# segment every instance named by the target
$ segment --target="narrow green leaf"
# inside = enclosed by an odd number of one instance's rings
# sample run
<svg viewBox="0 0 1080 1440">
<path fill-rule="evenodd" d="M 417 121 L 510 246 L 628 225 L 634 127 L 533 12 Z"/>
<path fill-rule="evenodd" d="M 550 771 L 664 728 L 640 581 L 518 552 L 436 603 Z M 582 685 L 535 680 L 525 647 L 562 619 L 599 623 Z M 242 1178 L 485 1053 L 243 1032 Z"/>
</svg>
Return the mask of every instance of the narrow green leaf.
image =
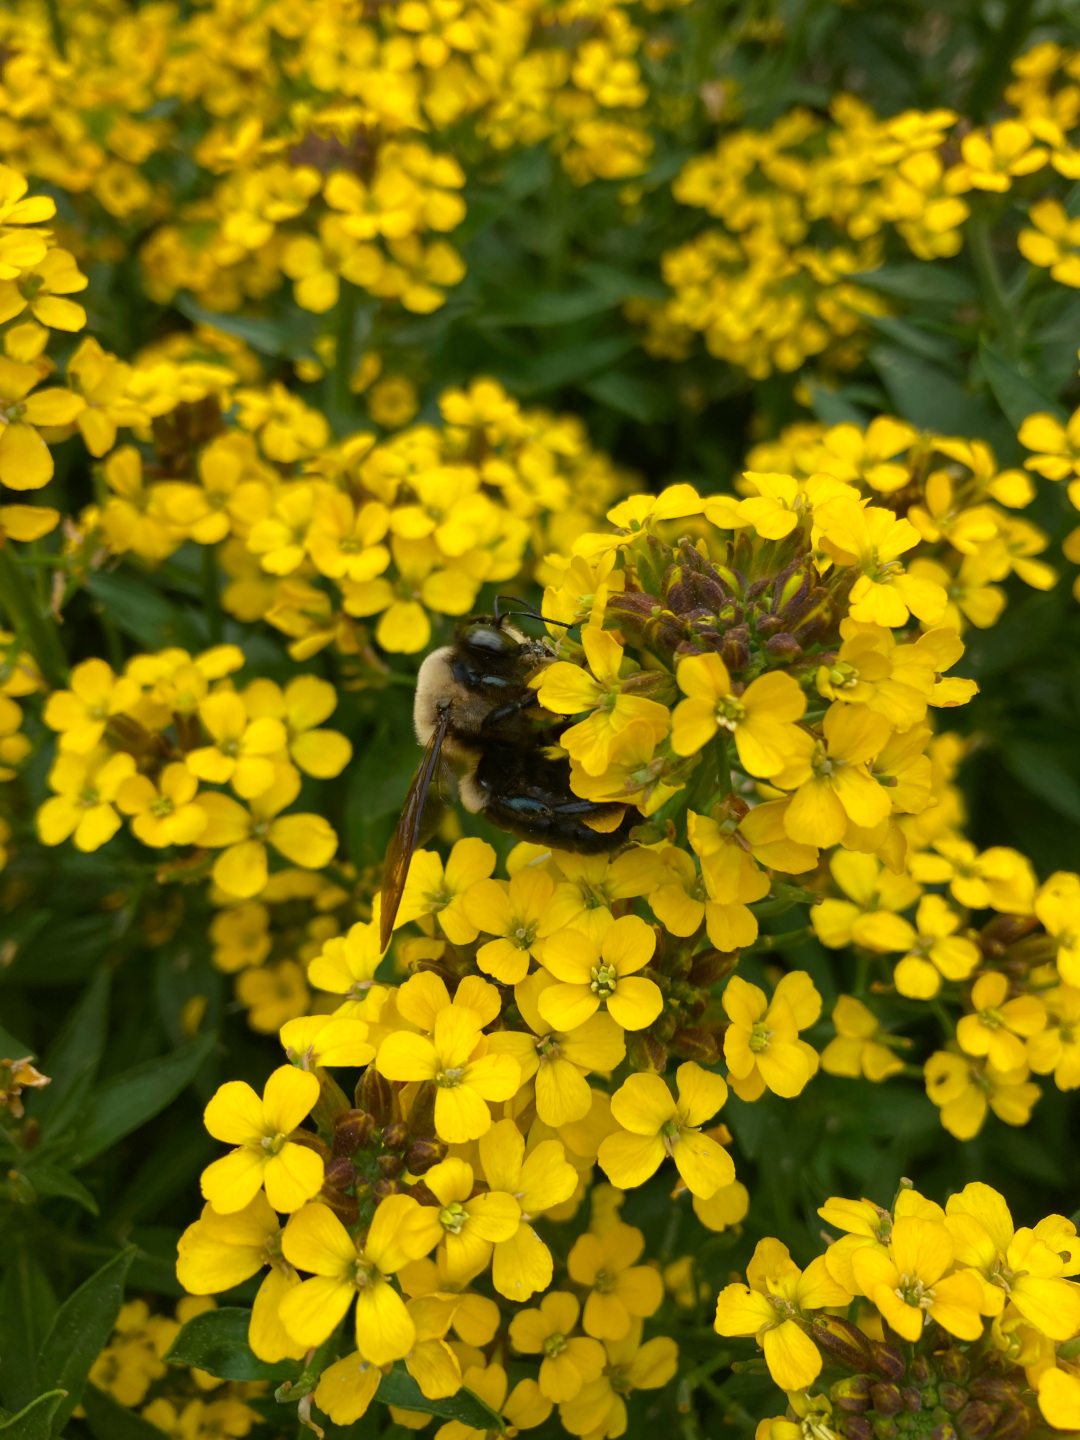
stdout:
<svg viewBox="0 0 1080 1440">
<path fill-rule="evenodd" d="M 983 341 L 979 348 L 979 361 L 988 383 L 1010 424 L 1017 430 L 1028 416 L 1037 413 L 1048 413 L 1064 423 L 1068 413 L 1053 399 L 1046 395 L 1013 364 L 1005 359 L 993 346 Z"/>
<path fill-rule="evenodd" d="M 90 1382 L 85 1388 L 82 1402 L 86 1412 L 88 1426 L 97 1440 L 161 1440 L 164 1432 L 136 1412 L 120 1404 L 109 1394 Z"/>
<path fill-rule="evenodd" d="M 477 1430 L 504 1433 L 505 1425 L 502 1417 L 471 1391 L 463 1388 L 454 1396 L 432 1400 L 424 1396 L 416 1381 L 402 1364 L 395 1364 L 392 1370 L 383 1376 L 375 1397 L 388 1405 L 458 1421 Z"/>
<path fill-rule="evenodd" d="M 932 334 L 909 322 L 892 317 L 882 316 L 868 316 L 868 323 L 887 339 L 922 358 L 948 367 L 957 368 L 960 362 L 960 355 L 954 343 L 940 336 Z"/>
<path fill-rule="evenodd" d="M 37 1392 L 37 1354 L 56 1314 L 58 1305 L 50 1280 L 33 1255 L 25 1246 L 14 1247 L 0 1286 L 0 1396 L 9 1409 L 17 1411 L 29 1404 Z"/>
<path fill-rule="evenodd" d="M 656 422 L 670 413 L 672 404 L 670 393 L 665 387 L 637 376 L 632 376 L 613 369 L 584 384 L 582 388 L 590 397 L 609 407 L 643 423 Z"/>
<path fill-rule="evenodd" d="M 1070 755 L 1075 752 L 1071 746 L 1067 753 L 1047 743 L 1017 737 L 1006 742 L 1002 748 L 1002 755 L 1007 769 L 1027 790 L 1036 795 L 1059 814 L 1075 823 L 1080 823 L 1080 777 L 1065 764 L 1066 753 Z"/>
<path fill-rule="evenodd" d="M 33 1048 L 16 1038 L 2 1026 L 0 1026 L 0 1059 L 18 1059 L 32 1053 Z"/>
<path fill-rule="evenodd" d="M 854 424 L 861 429 L 865 429 L 869 419 L 867 413 L 837 392 L 808 379 L 806 382 L 815 415 L 822 423 L 830 427 L 841 424 Z"/>
<path fill-rule="evenodd" d="M 938 264 L 922 262 L 882 266 L 872 271 L 856 273 L 848 277 L 853 282 L 899 299 L 908 301 L 958 305 L 977 302 L 978 290 L 971 280 L 963 274 Z"/>
<path fill-rule="evenodd" d="M 41 1198 L 61 1197 L 72 1200 L 94 1216 L 99 1214 L 98 1205 L 90 1191 L 78 1180 L 58 1164 L 42 1161 L 38 1163 L 31 1162 L 20 1168 Z"/>
<path fill-rule="evenodd" d="M 946 435 L 978 436 L 989 441 L 1001 455 L 1015 442 L 1012 430 L 998 417 L 994 416 L 980 398 L 963 388 L 957 379 L 939 367 L 896 346 L 879 345 L 872 348 L 869 355 L 899 415 L 920 428 Z"/>
<path fill-rule="evenodd" d="M 216 1042 L 216 1034 L 208 1033 L 167 1055 L 135 1067 L 110 1080 L 100 1087 L 87 1106 L 85 1124 L 76 1140 L 71 1168 L 79 1168 L 156 1115 L 175 1099 L 194 1077 Z"/>
<path fill-rule="evenodd" d="M 90 1368 L 112 1333 L 123 1302 L 125 1280 L 135 1254 L 134 1247 L 128 1247 L 110 1260 L 66 1300 L 57 1313 L 41 1347 L 37 1361 L 39 1385 L 60 1388 L 68 1392 L 53 1416 L 53 1433 L 59 1433 L 82 1396 Z"/>
<path fill-rule="evenodd" d="M 241 1381 L 270 1380 L 279 1384 L 287 1380 L 295 1380 L 301 1372 L 301 1365 L 293 1360 L 272 1365 L 257 1358 L 251 1350 L 247 1339 L 251 1310 L 240 1307 L 221 1307 L 196 1316 L 182 1327 L 164 1358 L 168 1363 L 199 1368 L 219 1378 Z"/>
<path fill-rule="evenodd" d="M 528 394 L 583 381 L 612 366 L 638 344 L 635 338 L 621 335 L 605 337 L 583 343 L 570 344 L 515 362 L 504 362 L 495 368 L 501 371 L 510 385 L 519 393 Z"/>
<path fill-rule="evenodd" d="M 185 293 L 179 293 L 173 302 L 183 315 L 197 324 L 205 324 L 240 338 L 260 353 L 273 357 L 284 356 L 292 358 L 316 358 L 312 347 L 317 317 L 308 315 L 307 322 L 301 318 L 271 320 L 207 311 Z"/>
<path fill-rule="evenodd" d="M 86 578 L 85 587 L 102 606 L 119 629 L 145 647 L 155 649 L 177 646 L 191 650 L 201 649 L 206 643 L 207 638 L 193 609 L 182 609 L 170 601 L 160 590 L 133 576 L 120 572 L 97 571 Z"/>
<path fill-rule="evenodd" d="M 56 1414 L 64 1404 L 66 1393 L 63 1389 L 53 1389 L 39 1396 L 22 1410 L 0 1422 L 0 1437 L 4 1440 L 46 1440 L 54 1430 Z"/>
<path fill-rule="evenodd" d="M 108 1016 L 111 970 L 103 965 L 95 974 L 80 999 L 70 1012 L 43 1060 L 44 1071 L 51 1077 L 51 1084 L 34 1099 L 32 1113 L 45 1128 L 77 1083 L 84 1097 L 92 1084 L 105 1046 Z"/>
</svg>

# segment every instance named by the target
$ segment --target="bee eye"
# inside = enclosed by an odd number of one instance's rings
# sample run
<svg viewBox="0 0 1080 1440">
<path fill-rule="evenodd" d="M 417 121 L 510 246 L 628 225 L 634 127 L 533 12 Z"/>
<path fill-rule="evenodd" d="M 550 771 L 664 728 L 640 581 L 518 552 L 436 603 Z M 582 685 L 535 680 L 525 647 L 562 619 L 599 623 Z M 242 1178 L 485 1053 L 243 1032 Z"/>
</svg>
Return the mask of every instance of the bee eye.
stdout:
<svg viewBox="0 0 1080 1440">
<path fill-rule="evenodd" d="M 490 655 L 508 655 L 517 651 L 519 647 L 517 641 L 496 625 L 483 622 L 473 622 L 463 628 L 460 638 L 462 644 Z"/>
</svg>

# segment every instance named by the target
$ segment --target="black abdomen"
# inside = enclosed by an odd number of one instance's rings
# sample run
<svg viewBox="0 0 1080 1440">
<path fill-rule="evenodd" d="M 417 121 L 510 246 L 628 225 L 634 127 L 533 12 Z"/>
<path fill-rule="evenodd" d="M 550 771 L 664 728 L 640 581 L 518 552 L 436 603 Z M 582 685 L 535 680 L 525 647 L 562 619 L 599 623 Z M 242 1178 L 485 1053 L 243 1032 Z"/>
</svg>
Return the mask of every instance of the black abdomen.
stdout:
<svg viewBox="0 0 1080 1440">
<path fill-rule="evenodd" d="M 604 854 L 627 842 L 631 828 L 642 820 L 638 811 L 630 806 L 616 830 L 601 834 L 584 822 L 615 815 L 621 805 L 588 801 L 575 796 L 569 786 L 569 761 L 548 759 L 537 750 L 523 752 L 507 745 L 488 745 L 474 773 L 474 783 L 485 798 L 483 813 L 488 820 L 519 839 L 583 854 Z"/>
</svg>

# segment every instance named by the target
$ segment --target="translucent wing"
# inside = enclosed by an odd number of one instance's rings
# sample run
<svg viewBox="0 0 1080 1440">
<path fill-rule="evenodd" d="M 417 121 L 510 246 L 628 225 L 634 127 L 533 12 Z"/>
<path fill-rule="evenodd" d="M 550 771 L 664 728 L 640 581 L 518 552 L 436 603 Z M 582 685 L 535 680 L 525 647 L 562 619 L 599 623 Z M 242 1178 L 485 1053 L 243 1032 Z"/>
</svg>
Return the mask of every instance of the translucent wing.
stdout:
<svg viewBox="0 0 1080 1440">
<path fill-rule="evenodd" d="M 390 941 L 413 854 L 421 843 L 424 831 L 433 832 L 443 803 L 430 793 L 433 778 L 438 777 L 436 791 L 444 790 L 446 766 L 441 757 L 441 750 L 450 722 L 450 712 L 448 708 L 442 711 L 426 748 L 422 762 L 411 784 L 401 815 L 390 842 L 385 860 L 382 893 L 380 947 L 384 952 Z"/>
</svg>

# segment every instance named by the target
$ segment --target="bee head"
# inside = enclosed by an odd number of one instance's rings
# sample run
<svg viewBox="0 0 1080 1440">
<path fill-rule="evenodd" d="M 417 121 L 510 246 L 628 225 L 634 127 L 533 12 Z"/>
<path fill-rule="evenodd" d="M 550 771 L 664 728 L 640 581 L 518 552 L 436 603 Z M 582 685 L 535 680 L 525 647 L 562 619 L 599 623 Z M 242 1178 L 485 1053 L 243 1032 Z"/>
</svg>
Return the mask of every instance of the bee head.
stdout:
<svg viewBox="0 0 1080 1440">
<path fill-rule="evenodd" d="M 457 639 L 458 645 L 475 656 L 478 661 L 489 661 L 517 657 L 525 637 L 505 621 L 483 617 L 477 617 L 466 622 L 459 628 Z"/>
</svg>

